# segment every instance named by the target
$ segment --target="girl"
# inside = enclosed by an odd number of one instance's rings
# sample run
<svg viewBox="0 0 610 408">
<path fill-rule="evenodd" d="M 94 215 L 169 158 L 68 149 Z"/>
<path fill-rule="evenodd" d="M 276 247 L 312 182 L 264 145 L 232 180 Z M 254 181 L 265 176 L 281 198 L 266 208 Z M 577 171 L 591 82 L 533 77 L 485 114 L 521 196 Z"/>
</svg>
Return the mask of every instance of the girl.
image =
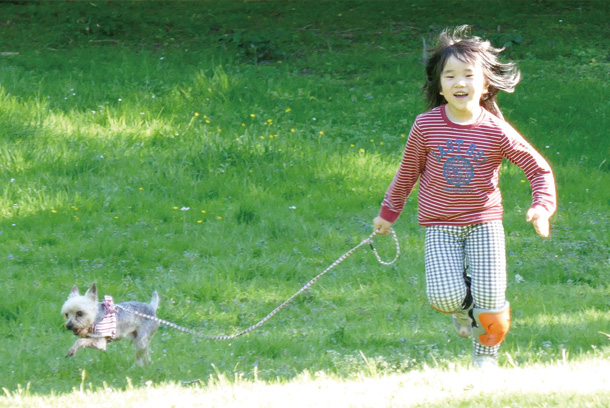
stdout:
<svg viewBox="0 0 610 408">
<path fill-rule="evenodd" d="M 501 51 L 477 36 L 467 37 L 468 26 L 461 26 L 452 31 L 445 31 L 439 36 L 440 44 L 431 54 L 426 63 L 427 82 L 425 88 L 429 111 L 417 117 L 409 135 L 401 164 L 385 195 L 379 215 L 374 221 L 374 230 L 385 235 L 403 210 L 406 199 L 419 179 L 418 206 L 418 223 L 426 228 L 425 260 L 427 295 L 432 307 L 439 311 L 452 314 L 455 327 L 460 337 L 473 337 L 473 364 L 477 367 L 497 367 L 498 349 L 510 327 L 509 305 L 505 298 L 506 272 L 504 233 L 502 222 L 503 209 L 497 180 L 504 157 L 524 170 L 532 189 L 532 205 L 526 215 L 526 221 L 531 222 L 539 236 L 549 237 L 549 219 L 556 209 L 556 197 L 554 179 L 550 166 L 532 146 L 504 120 L 497 104 L 496 94 L 501 90 L 512 93 L 521 76 L 513 63 L 500 63 L 498 56 Z"/>
</svg>

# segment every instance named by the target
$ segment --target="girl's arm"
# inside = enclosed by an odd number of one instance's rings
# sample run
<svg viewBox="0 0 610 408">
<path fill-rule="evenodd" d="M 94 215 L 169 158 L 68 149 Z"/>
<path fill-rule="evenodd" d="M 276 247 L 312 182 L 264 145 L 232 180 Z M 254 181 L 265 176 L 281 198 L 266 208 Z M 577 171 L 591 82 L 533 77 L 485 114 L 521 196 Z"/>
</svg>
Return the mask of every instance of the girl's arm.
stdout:
<svg viewBox="0 0 610 408">
<path fill-rule="evenodd" d="M 424 170 L 426 158 L 426 150 L 422 135 L 417 125 L 417 120 L 411 130 L 408 138 L 401 163 L 386 193 L 380 210 L 379 217 L 390 224 L 394 223 L 401 213 L 404 207 L 407 198 L 413 189 L 422 171 Z"/>
<path fill-rule="evenodd" d="M 373 224 L 373 230 L 377 232 L 380 235 L 387 235 L 390 233 L 389 230 L 393 224 L 393 223 L 384 219 L 380 216 L 379 216 L 374 219 Z"/>
<path fill-rule="evenodd" d="M 510 128 L 507 141 L 504 147 L 505 157 L 524 171 L 526 177 L 529 181 L 532 189 L 532 205 L 526 215 L 526 222 L 532 222 L 535 229 L 538 234 L 543 237 L 548 237 L 550 230 L 549 220 L 556 210 L 556 191 L 554 178 L 552 170 L 548 162 L 519 134 L 514 129 Z"/>
<path fill-rule="evenodd" d="M 542 237 L 547 238 L 550 234 L 550 223 L 549 221 L 551 214 L 541 207 L 533 207 L 528 210 L 526 217 L 526 221 L 532 223 L 537 233 Z"/>
</svg>

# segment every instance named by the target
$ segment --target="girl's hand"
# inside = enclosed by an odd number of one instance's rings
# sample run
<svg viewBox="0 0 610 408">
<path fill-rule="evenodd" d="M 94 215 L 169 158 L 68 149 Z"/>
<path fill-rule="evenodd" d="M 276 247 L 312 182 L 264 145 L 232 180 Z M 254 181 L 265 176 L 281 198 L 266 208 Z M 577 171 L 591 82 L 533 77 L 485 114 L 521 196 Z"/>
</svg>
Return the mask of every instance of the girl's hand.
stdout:
<svg viewBox="0 0 610 408">
<path fill-rule="evenodd" d="M 546 210 L 541 207 L 533 207 L 528 210 L 526 217 L 526 222 L 532 222 L 534 227 L 536 231 L 540 236 L 545 238 L 549 236 L 550 232 L 550 225 L 549 221 L 550 215 Z"/>
<path fill-rule="evenodd" d="M 374 219 L 373 224 L 373 228 L 378 234 L 379 235 L 387 235 L 390 233 L 389 230 L 393 224 L 393 223 L 390 222 L 378 216 Z"/>
</svg>

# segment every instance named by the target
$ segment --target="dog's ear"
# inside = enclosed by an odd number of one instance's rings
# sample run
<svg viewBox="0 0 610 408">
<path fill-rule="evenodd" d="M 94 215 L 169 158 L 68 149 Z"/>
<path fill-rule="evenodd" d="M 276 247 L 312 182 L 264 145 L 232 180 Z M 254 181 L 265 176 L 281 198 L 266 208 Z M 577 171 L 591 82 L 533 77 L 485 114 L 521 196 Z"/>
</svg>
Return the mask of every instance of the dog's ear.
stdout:
<svg viewBox="0 0 610 408">
<path fill-rule="evenodd" d="M 89 297 L 90 298 L 94 301 L 97 301 L 97 292 L 96 283 L 93 283 L 91 287 L 89 288 L 85 294 L 85 296 Z"/>
<path fill-rule="evenodd" d="M 74 285 L 69 294 L 68 299 L 73 297 L 80 296 L 78 287 L 75 285 Z"/>
</svg>

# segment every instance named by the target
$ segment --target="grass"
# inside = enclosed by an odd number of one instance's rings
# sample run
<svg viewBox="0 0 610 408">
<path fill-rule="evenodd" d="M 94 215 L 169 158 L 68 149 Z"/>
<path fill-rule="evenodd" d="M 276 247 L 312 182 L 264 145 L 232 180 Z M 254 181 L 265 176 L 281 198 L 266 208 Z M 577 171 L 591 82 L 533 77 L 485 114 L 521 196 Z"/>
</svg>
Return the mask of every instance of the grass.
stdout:
<svg viewBox="0 0 610 408">
<path fill-rule="evenodd" d="M 503 407 L 545 406 L 560 407 L 605 407 L 610 401 L 605 373 L 609 368 L 606 361 L 589 361 L 581 364 L 570 364 L 559 362 L 553 364 L 500 370 L 492 377 L 487 373 L 455 367 L 443 370 L 427 367 L 407 373 L 378 374 L 374 369 L 349 378 L 340 377 L 319 372 L 315 373 L 305 372 L 289 382 L 275 380 L 266 382 L 256 379 L 247 382 L 239 376 L 228 378 L 219 374 L 212 375 L 207 381 L 184 384 L 173 383 L 135 387 L 130 383 L 125 391 L 118 392 L 107 386 L 94 391 L 83 384 L 70 395 L 44 396 L 32 395 L 28 389 L 15 390 L 7 399 L 15 407 L 50 406 L 79 407 L 85 404 L 112 403 L 127 407 L 156 406 L 177 406 L 175 397 L 179 394 L 180 406 L 205 407 L 236 407 L 251 406 L 272 407 L 288 405 L 298 407 L 331 406 L 336 407 L 424 407 L 428 408 L 463 407 L 487 407 L 492 402 Z M 368 363 L 366 356 L 361 356 Z"/>
<path fill-rule="evenodd" d="M 413 196 L 397 225 L 404 254 L 394 267 L 379 267 L 368 249 L 358 252 L 258 331 L 229 343 L 202 341 L 163 327 L 153 342 L 153 364 L 147 369 L 130 369 L 134 355 L 129 343 L 113 343 L 106 354 L 86 349 L 70 360 L 63 357 L 74 337 L 63 330 L 59 309 L 73 283 L 85 287 L 96 281 L 100 291 L 121 300 L 147 300 L 154 289 L 161 293 L 160 317 L 213 334 L 232 333 L 256 322 L 369 233 L 379 202 L 399 162 L 405 138 L 416 114 L 423 111 L 421 44 L 447 25 L 473 23 L 475 32 L 507 47 L 506 56 L 518 62 L 524 78 L 514 95 L 503 95 L 500 103 L 509 121 L 549 159 L 556 173 L 560 208 L 549 240 L 541 240 L 523 220 L 531 195 L 521 171 L 508 163 L 502 170 L 509 267 L 508 299 L 513 306 L 514 326 L 502 350 L 501 365 L 521 367 L 539 364 L 600 360 L 608 357 L 608 320 L 609 220 L 610 146 L 606 139 L 608 100 L 602 98 L 609 67 L 606 37 L 608 6 L 601 2 L 473 3 L 316 2 L 312 12 L 311 2 L 253 2 L 111 2 L 1 2 L 0 8 L 0 127 L 0 227 L 2 286 L 7 295 L 0 297 L 0 385 L 8 391 L 7 404 L 15 403 L 18 388 L 28 389 L 31 396 L 63 395 L 81 387 L 91 394 L 107 388 L 128 393 L 165 384 L 221 378 L 288 385 L 310 371 L 338 381 L 375 369 L 378 376 L 410 375 L 430 366 L 440 370 L 467 364 L 471 345 L 454 337 L 448 319 L 427 306 L 423 276 L 423 230 L 417 226 Z M 378 238 L 381 253 L 391 254 L 392 242 Z"/>
</svg>

